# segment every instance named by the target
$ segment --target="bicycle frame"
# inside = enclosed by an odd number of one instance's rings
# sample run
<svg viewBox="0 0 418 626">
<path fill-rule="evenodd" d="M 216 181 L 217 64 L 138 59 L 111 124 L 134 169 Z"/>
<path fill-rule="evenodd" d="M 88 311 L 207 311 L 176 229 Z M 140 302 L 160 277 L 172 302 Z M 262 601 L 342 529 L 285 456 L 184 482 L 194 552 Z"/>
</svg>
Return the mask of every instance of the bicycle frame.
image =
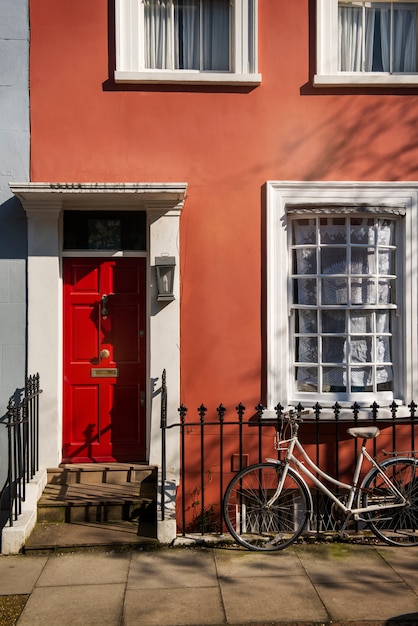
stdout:
<svg viewBox="0 0 418 626">
<path fill-rule="evenodd" d="M 276 492 L 269 501 L 269 505 L 273 505 L 282 490 L 290 464 L 294 465 L 302 474 L 306 476 L 315 484 L 317 488 L 330 498 L 343 512 L 349 518 L 352 514 L 357 521 L 362 513 L 368 513 L 373 511 L 398 507 L 404 507 L 408 504 L 405 498 L 386 475 L 383 467 L 367 452 L 364 439 L 358 455 L 353 477 L 352 484 L 341 482 L 320 469 L 309 456 L 298 439 L 298 424 L 293 424 L 294 431 L 291 438 L 279 441 L 276 449 L 286 451 L 285 460 L 267 459 L 267 460 L 284 466 L 284 470 L 280 478 Z M 368 461 L 378 472 L 396 501 L 387 503 L 378 503 L 364 507 L 360 506 L 360 496 L 362 487 L 358 485 L 360 475 L 364 459 Z M 324 485 L 315 474 L 294 455 L 295 447 L 311 469 L 325 480 L 349 492 L 348 496 L 346 505 Z M 357 507 L 353 508 L 354 501 L 357 497 Z"/>
</svg>

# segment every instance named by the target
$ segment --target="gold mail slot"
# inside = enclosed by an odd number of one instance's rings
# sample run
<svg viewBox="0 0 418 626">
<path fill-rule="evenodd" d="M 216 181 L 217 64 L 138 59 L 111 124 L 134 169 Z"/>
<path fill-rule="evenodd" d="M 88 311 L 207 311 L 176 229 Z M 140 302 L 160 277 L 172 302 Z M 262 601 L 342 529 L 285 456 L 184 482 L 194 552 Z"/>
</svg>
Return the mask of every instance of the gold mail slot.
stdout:
<svg viewBox="0 0 418 626">
<path fill-rule="evenodd" d="M 110 377 L 118 377 L 119 373 L 117 368 L 92 368 L 91 371 L 91 377 L 99 377 L 103 378 Z"/>
</svg>

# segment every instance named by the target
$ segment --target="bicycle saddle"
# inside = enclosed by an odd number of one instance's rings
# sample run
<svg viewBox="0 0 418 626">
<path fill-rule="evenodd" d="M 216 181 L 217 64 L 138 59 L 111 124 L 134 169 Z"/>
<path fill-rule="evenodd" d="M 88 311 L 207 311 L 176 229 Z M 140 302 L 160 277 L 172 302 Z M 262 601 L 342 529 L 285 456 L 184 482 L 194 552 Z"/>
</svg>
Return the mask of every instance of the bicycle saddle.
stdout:
<svg viewBox="0 0 418 626">
<path fill-rule="evenodd" d="M 380 430 L 374 426 L 370 426 L 366 427 L 361 427 L 349 428 L 346 432 L 354 437 L 360 437 L 364 439 L 371 439 L 375 438 L 380 434 Z"/>
</svg>

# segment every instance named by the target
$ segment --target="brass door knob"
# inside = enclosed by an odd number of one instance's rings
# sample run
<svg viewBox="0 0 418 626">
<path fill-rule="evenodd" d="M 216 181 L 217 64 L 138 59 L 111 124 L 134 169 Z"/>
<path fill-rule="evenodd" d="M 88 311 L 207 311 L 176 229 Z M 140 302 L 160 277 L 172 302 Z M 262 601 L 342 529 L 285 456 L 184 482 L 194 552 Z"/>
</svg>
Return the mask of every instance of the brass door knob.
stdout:
<svg viewBox="0 0 418 626">
<path fill-rule="evenodd" d="M 109 357 L 110 355 L 110 351 L 107 349 L 102 349 L 100 353 L 100 355 L 101 359 L 105 359 Z"/>
</svg>

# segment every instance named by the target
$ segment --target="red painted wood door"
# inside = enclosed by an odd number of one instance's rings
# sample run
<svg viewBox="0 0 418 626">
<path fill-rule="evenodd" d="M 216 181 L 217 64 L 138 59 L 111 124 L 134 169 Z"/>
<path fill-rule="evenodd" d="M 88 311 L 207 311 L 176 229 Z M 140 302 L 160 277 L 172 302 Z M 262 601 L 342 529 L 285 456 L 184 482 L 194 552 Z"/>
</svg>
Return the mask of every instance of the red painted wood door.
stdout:
<svg viewBox="0 0 418 626">
<path fill-rule="evenodd" d="M 63 304 L 64 324 L 64 377 L 63 462 L 145 461 L 145 258 L 96 259 L 66 258 L 64 262 L 64 300 Z"/>
</svg>

